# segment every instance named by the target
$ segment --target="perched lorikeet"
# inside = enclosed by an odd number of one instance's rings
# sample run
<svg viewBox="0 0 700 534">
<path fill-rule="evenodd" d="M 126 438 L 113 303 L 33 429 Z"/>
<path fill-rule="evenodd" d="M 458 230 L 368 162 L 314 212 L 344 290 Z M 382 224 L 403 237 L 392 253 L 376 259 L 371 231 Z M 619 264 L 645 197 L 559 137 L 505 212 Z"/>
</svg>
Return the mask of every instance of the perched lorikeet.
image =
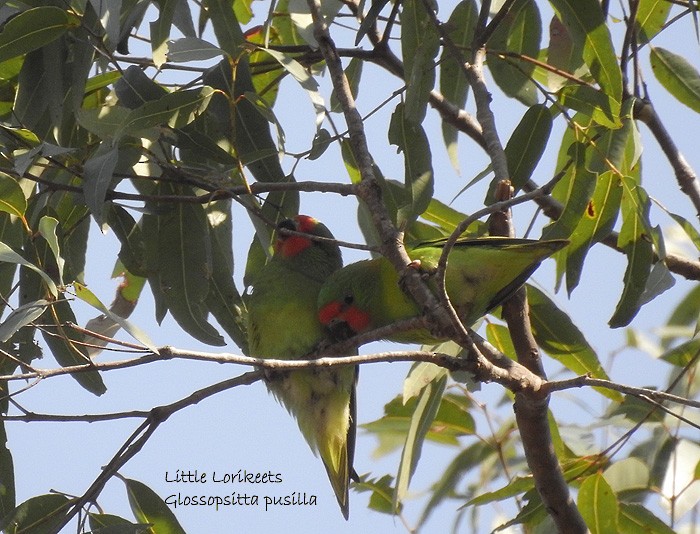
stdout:
<svg viewBox="0 0 700 534">
<path fill-rule="evenodd" d="M 468 328 L 481 317 L 496 307 L 522 286 L 543 260 L 568 244 L 566 240 L 543 241 L 498 237 L 485 238 L 460 240 L 449 254 L 446 275 L 446 289 L 451 301 L 464 325 Z M 400 289 L 399 274 L 385 257 L 379 257 L 351 264 L 336 272 L 327 279 L 319 294 L 319 320 L 339 337 L 344 337 L 418 316 L 420 311 L 416 303 Z M 444 245 L 444 240 L 425 243 L 408 251 L 410 258 L 420 263 L 420 269 L 428 273 L 435 270 Z M 438 340 L 425 329 L 396 333 L 388 338 L 394 342 L 435 344 Z"/>
<path fill-rule="evenodd" d="M 324 281 L 335 271 L 342 267 L 340 248 L 335 243 L 312 240 L 308 237 L 278 233 L 273 255 L 266 265 L 255 275 L 252 292 L 247 303 L 248 311 L 248 331 L 250 355 L 255 357 L 282 359 L 302 359 L 325 339 L 326 332 L 317 317 L 316 306 L 319 291 Z M 347 520 L 349 512 L 348 480 L 354 473 L 352 467 L 356 427 L 355 414 L 355 389 L 357 370 L 353 366 L 333 369 L 317 369 L 270 373 L 267 383 L 268 388 L 296 419 L 303 435 L 313 451 L 321 457 L 342 512 Z M 279 227 L 315 236 L 334 239 L 327 227 L 312 217 L 299 215 L 292 219 L 281 222 Z"/>
</svg>

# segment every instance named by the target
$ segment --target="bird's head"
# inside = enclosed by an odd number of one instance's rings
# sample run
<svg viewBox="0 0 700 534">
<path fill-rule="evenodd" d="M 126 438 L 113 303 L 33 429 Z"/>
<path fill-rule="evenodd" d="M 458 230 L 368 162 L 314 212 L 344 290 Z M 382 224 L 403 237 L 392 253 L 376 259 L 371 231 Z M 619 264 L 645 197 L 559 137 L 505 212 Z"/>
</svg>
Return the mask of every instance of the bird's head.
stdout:
<svg viewBox="0 0 700 534">
<path fill-rule="evenodd" d="M 370 311 L 372 307 L 371 297 L 375 294 L 376 279 L 372 279 L 371 275 L 370 262 L 366 261 L 352 264 L 334 273 L 326 282 L 320 290 L 318 302 L 318 319 L 328 330 L 333 338 L 337 340 L 346 339 L 374 327 Z"/>
<path fill-rule="evenodd" d="M 342 259 L 339 247 L 334 241 L 334 236 L 326 226 L 315 218 L 305 215 L 297 215 L 290 219 L 286 219 L 278 223 L 276 239 L 274 246 L 274 255 L 282 260 L 304 265 L 310 269 L 321 267 L 330 272 L 337 270 L 342 266 Z M 327 240 L 317 240 L 312 237 L 326 238 Z M 284 231 L 297 232 L 293 234 Z"/>
</svg>

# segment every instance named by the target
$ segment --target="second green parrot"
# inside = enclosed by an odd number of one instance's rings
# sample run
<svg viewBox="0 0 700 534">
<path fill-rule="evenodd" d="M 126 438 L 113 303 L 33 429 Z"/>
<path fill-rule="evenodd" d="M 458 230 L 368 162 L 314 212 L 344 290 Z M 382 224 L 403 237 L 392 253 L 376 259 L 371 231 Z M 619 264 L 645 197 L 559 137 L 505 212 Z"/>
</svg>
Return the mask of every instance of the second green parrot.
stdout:
<svg viewBox="0 0 700 534">
<path fill-rule="evenodd" d="M 325 339 L 326 332 L 317 317 L 316 304 L 319 291 L 324 281 L 343 265 L 338 245 L 331 241 L 318 241 L 302 235 L 286 235 L 278 231 L 274 254 L 255 276 L 252 293 L 247 301 L 248 313 L 248 332 L 250 355 L 255 357 L 293 360 L 303 358 Z M 352 467 L 355 437 L 355 389 L 357 369 L 352 366 L 332 369 L 313 369 L 269 373 L 268 388 L 296 419 L 302 434 L 314 452 L 320 455 L 344 517 L 348 519 L 349 509 L 348 481 L 354 472 Z M 293 219 L 284 221 L 277 227 L 318 237 L 334 239 L 327 227 L 312 217 L 299 215 Z"/>
<path fill-rule="evenodd" d="M 448 295 L 465 327 L 470 327 L 480 318 L 500 304 L 522 286 L 543 260 L 568 244 L 567 240 L 539 241 L 535 240 L 497 237 L 485 238 L 460 240 L 449 254 L 445 282 Z M 392 324 L 398 321 L 420 316 L 418 305 L 400 287 L 398 273 L 386 258 L 379 257 L 351 264 L 336 272 L 327 279 L 319 294 L 319 320 L 340 338 Z M 421 270 L 430 273 L 436 269 L 444 244 L 444 240 L 423 244 L 408 252 L 410 257 L 419 264 Z M 439 341 L 426 330 L 422 329 L 395 333 L 387 338 L 395 342 L 432 344 Z"/>
</svg>

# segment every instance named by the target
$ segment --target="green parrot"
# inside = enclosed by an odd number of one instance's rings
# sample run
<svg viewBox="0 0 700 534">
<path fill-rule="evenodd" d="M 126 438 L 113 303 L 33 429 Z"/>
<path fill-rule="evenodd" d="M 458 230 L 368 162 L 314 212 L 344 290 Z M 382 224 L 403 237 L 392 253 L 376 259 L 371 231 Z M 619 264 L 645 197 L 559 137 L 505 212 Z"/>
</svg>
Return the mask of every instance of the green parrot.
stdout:
<svg viewBox="0 0 700 534">
<path fill-rule="evenodd" d="M 544 259 L 567 245 L 567 240 L 539 241 L 535 240 L 497 237 L 460 240 L 449 254 L 446 275 L 446 289 L 452 303 L 465 327 L 470 327 L 480 318 L 503 302 L 523 285 Z M 331 275 L 321 289 L 318 302 L 320 322 L 326 326 L 336 338 L 343 338 L 420 315 L 419 307 L 400 287 L 399 274 L 385 257 L 379 257 L 350 264 Z M 407 252 L 421 270 L 431 274 L 436 268 L 446 240 L 438 240 L 422 244 Z M 394 342 L 433 344 L 440 341 L 424 328 L 388 336 Z"/>
<path fill-rule="evenodd" d="M 252 357 L 283 359 L 302 359 L 326 338 L 326 332 L 317 317 L 316 306 L 319 291 L 324 281 L 343 265 L 339 247 L 333 242 L 316 241 L 304 236 L 282 234 L 278 232 L 272 258 L 255 276 L 252 293 L 247 301 L 248 315 L 248 333 L 250 353 Z M 349 479 L 356 476 L 352 468 L 356 428 L 355 388 L 358 369 L 351 367 L 333 369 L 319 369 L 272 373 L 268 375 L 267 387 L 295 418 L 304 437 L 315 454 L 320 455 L 344 517 L 349 517 Z M 312 217 L 300 215 L 281 222 L 277 227 L 320 237 L 334 239 L 327 227 Z"/>
</svg>

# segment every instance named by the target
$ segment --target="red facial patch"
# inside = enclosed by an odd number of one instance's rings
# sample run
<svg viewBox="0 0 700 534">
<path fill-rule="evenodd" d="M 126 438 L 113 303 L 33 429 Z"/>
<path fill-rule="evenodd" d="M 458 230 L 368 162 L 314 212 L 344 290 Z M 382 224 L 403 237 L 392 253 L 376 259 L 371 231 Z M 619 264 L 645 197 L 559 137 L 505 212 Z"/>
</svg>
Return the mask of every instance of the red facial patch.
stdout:
<svg viewBox="0 0 700 534">
<path fill-rule="evenodd" d="M 312 246 L 313 241 L 303 236 L 289 235 L 282 235 L 280 234 L 275 244 L 275 252 L 287 258 L 293 257 Z M 297 232 L 306 233 L 311 233 L 318 223 L 318 221 L 312 217 L 304 215 L 296 215 L 294 219 Z"/>
<path fill-rule="evenodd" d="M 324 306 L 319 310 L 318 315 L 319 320 L 323 325 L 327 325 L 334 319 L 339 317 L 342 312 L 342 304 L 338 301 L 332 301 Z"/>
<path fill-rule="evenodd" d="M 367 329 L 370 323 L 370 315 L 367 313 L 354 306 L 351 306 L 346 309 L 343 315 L 344 320 L 354 332 L 360 333 Z"/>
<path fill-rule="evenodd" d="M 318 316 L 321 323 L 327 326 L 333 321 L 344 322 L 354 333 L 358 333 L 362 332 L 368 328 L 370 323 L 370 315 L 355 306 L 341 303 L 340 301 L 332 301 L 319 310 Z"/>
<path fill-rule="evenodd" d="M 312 246 L 312 241 L 305 237 L 293 235 L 291 236 L 280 236 L 277 240 L 275 248 L 276 252 L 287 258 L 295 256 L 304 250 Z"/>
</svg>

